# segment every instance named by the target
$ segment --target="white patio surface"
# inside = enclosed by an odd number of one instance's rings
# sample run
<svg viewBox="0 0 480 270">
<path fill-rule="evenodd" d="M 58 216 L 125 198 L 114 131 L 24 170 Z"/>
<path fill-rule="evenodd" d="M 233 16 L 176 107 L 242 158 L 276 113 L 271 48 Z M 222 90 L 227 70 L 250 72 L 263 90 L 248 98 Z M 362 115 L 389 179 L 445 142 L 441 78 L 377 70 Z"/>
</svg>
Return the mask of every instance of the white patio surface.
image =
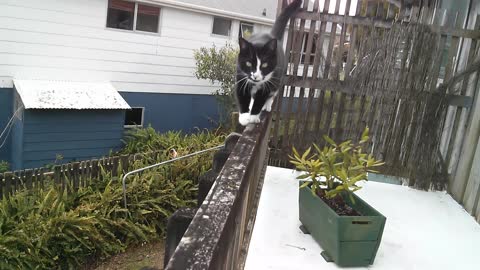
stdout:
<svg viewBox="0 0 480 270">
<path fill-rule="evenodd" d="M 373 182 L 365 182 L 362 189 L 357 194 L 388 218 L 374 264 L 368 267 L 347 269 L 430 270 L 446 269 L 451 270 L 480 270 L 480 225 L 457 203 L 445 192 L 425 192 L 398 185 Z M 301 224 L 298 218 L 298 183 L 295 177 L 297 173 L 292 170 L 274 167 L 268 167 L 246 262 L 245 270 L 304 270 L 343 269 L 332 263 L 327 263 L 320 254 L 322 250 L 310 235 L 303 234 L 299 228 Z"/>
</svg>

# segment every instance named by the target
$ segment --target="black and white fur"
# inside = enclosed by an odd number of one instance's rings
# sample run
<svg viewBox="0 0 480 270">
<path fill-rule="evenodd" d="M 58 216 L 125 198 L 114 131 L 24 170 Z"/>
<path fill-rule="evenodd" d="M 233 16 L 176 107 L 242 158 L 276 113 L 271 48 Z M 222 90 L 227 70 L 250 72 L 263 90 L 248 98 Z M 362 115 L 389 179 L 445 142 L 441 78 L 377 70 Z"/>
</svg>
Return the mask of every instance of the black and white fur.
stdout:
<svg viewBox="0 0 480 270">
<path fill-rule="evenodd" d="M 240 50 L 237 63 L 236 88 L 236 93 L 239 110 L 239 123 L 245 126 L 250 123 L 259 123 L 260 119 L 259 115 L 262 110 L 271 111 L 272 104 L 284 77 L 286 71 L 287 63 L 281 42 L 289 19 L 301 6 L 303 0 L 294 0 L 280 14 L 274 24 L 271 33 L 264 33 L 254 34 L 247 39 L 240 37 L 239 42 Z"/>
</svg>

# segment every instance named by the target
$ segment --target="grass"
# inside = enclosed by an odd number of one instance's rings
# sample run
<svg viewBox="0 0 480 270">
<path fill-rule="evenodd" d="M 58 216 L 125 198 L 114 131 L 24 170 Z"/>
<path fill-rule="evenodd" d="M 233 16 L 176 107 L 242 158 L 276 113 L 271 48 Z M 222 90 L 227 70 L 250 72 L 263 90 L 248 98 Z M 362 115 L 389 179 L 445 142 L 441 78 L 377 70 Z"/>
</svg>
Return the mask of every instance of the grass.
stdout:
<svg viewBox="0 0 480 270">
<path fill-rule="evenodd" d="M 123 253 L 115 255 L 103 261 L 100 261 L 92 264 L 88 264 L 81 270 L 92 270 L 90 269 L 99 270 L 138 270 L 147 267 L 155 266 L 155 269 L 162 269 L 164 257 L 164 240 L 160 240 L 131 247 L 130 247 Z"/>
</svg>

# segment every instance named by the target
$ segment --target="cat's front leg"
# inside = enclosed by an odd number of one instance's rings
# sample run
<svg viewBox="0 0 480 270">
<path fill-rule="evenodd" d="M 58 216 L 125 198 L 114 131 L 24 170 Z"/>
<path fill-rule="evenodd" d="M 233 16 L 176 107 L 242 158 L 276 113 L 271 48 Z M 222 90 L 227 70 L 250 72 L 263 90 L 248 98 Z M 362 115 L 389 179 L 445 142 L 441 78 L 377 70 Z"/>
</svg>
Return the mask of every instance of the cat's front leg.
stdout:
<svg viewBox="0 0 480 270">
<path fill-rule="evenodd" d="M 250 122 L 250 113 L 246 112 L 248 113 L 240 113 L 239 116 L 239 123 L 244 126 L 248 125 Z"/>
<path fill-rule="evenodd" d="M 251 114 L 250 118 L 250 122 L 253 123 L 259 123 L 260 121 L 260 113 L 265 106 L 267 101 L 269 98 L 269 93 L 264 93 L 267 91 L 258 91 L 255 95 L 253 104 L 251 108 L 250 114 Z"/>
<path fill-rule="evenodd" d="M 273 96 L 271 97 L 270 97 L 266 100 L 265 104 L 262 109 L 263 110 L 269 112 L 271 111 L 274 98 Z"/>
<path fill-rule="evenodd" d="M 250 112 L 249 114 L 250 108 L 250 102 L 251 98 L 249 92 L 250 91 L 244 91 L 244 87 L 247 87 L 245 86 L 241 86 L 237 85 L 237 90 L 236 92 L 237 96 L 237 100 L 239 108 L 239 123 L 244 126 L 248 125 L 250 122 Z"/>
</svg>

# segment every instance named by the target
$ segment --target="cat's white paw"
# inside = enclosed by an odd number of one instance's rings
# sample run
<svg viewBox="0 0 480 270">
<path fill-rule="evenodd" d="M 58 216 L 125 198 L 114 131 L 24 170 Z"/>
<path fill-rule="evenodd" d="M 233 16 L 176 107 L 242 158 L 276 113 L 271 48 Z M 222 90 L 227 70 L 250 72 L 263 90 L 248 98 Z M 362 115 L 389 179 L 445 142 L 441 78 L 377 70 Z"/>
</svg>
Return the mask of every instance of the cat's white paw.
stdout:
<svg viewBox="0 0 480 270">
<path fill-rule="evenodd" d="M 260 114 L 256 114 L 258 115 L 251 115 L 250 118 L 250 123 L 260 123 Z"/>
<path fill-rule="evenodd" d="M 248 113 L 243 113 L 239 114 L 239 123 L 244 126 L 248 125 L 250 122 L 250 114 Z"/>
<path fill-rule="evenodd" d="M 273 100 L 273 98 L 269 98 L 265 103 L 262 109 L 263 110 L 268 111 L 266 112 L 270 112 L 272 108 Z"/>
</svg>

